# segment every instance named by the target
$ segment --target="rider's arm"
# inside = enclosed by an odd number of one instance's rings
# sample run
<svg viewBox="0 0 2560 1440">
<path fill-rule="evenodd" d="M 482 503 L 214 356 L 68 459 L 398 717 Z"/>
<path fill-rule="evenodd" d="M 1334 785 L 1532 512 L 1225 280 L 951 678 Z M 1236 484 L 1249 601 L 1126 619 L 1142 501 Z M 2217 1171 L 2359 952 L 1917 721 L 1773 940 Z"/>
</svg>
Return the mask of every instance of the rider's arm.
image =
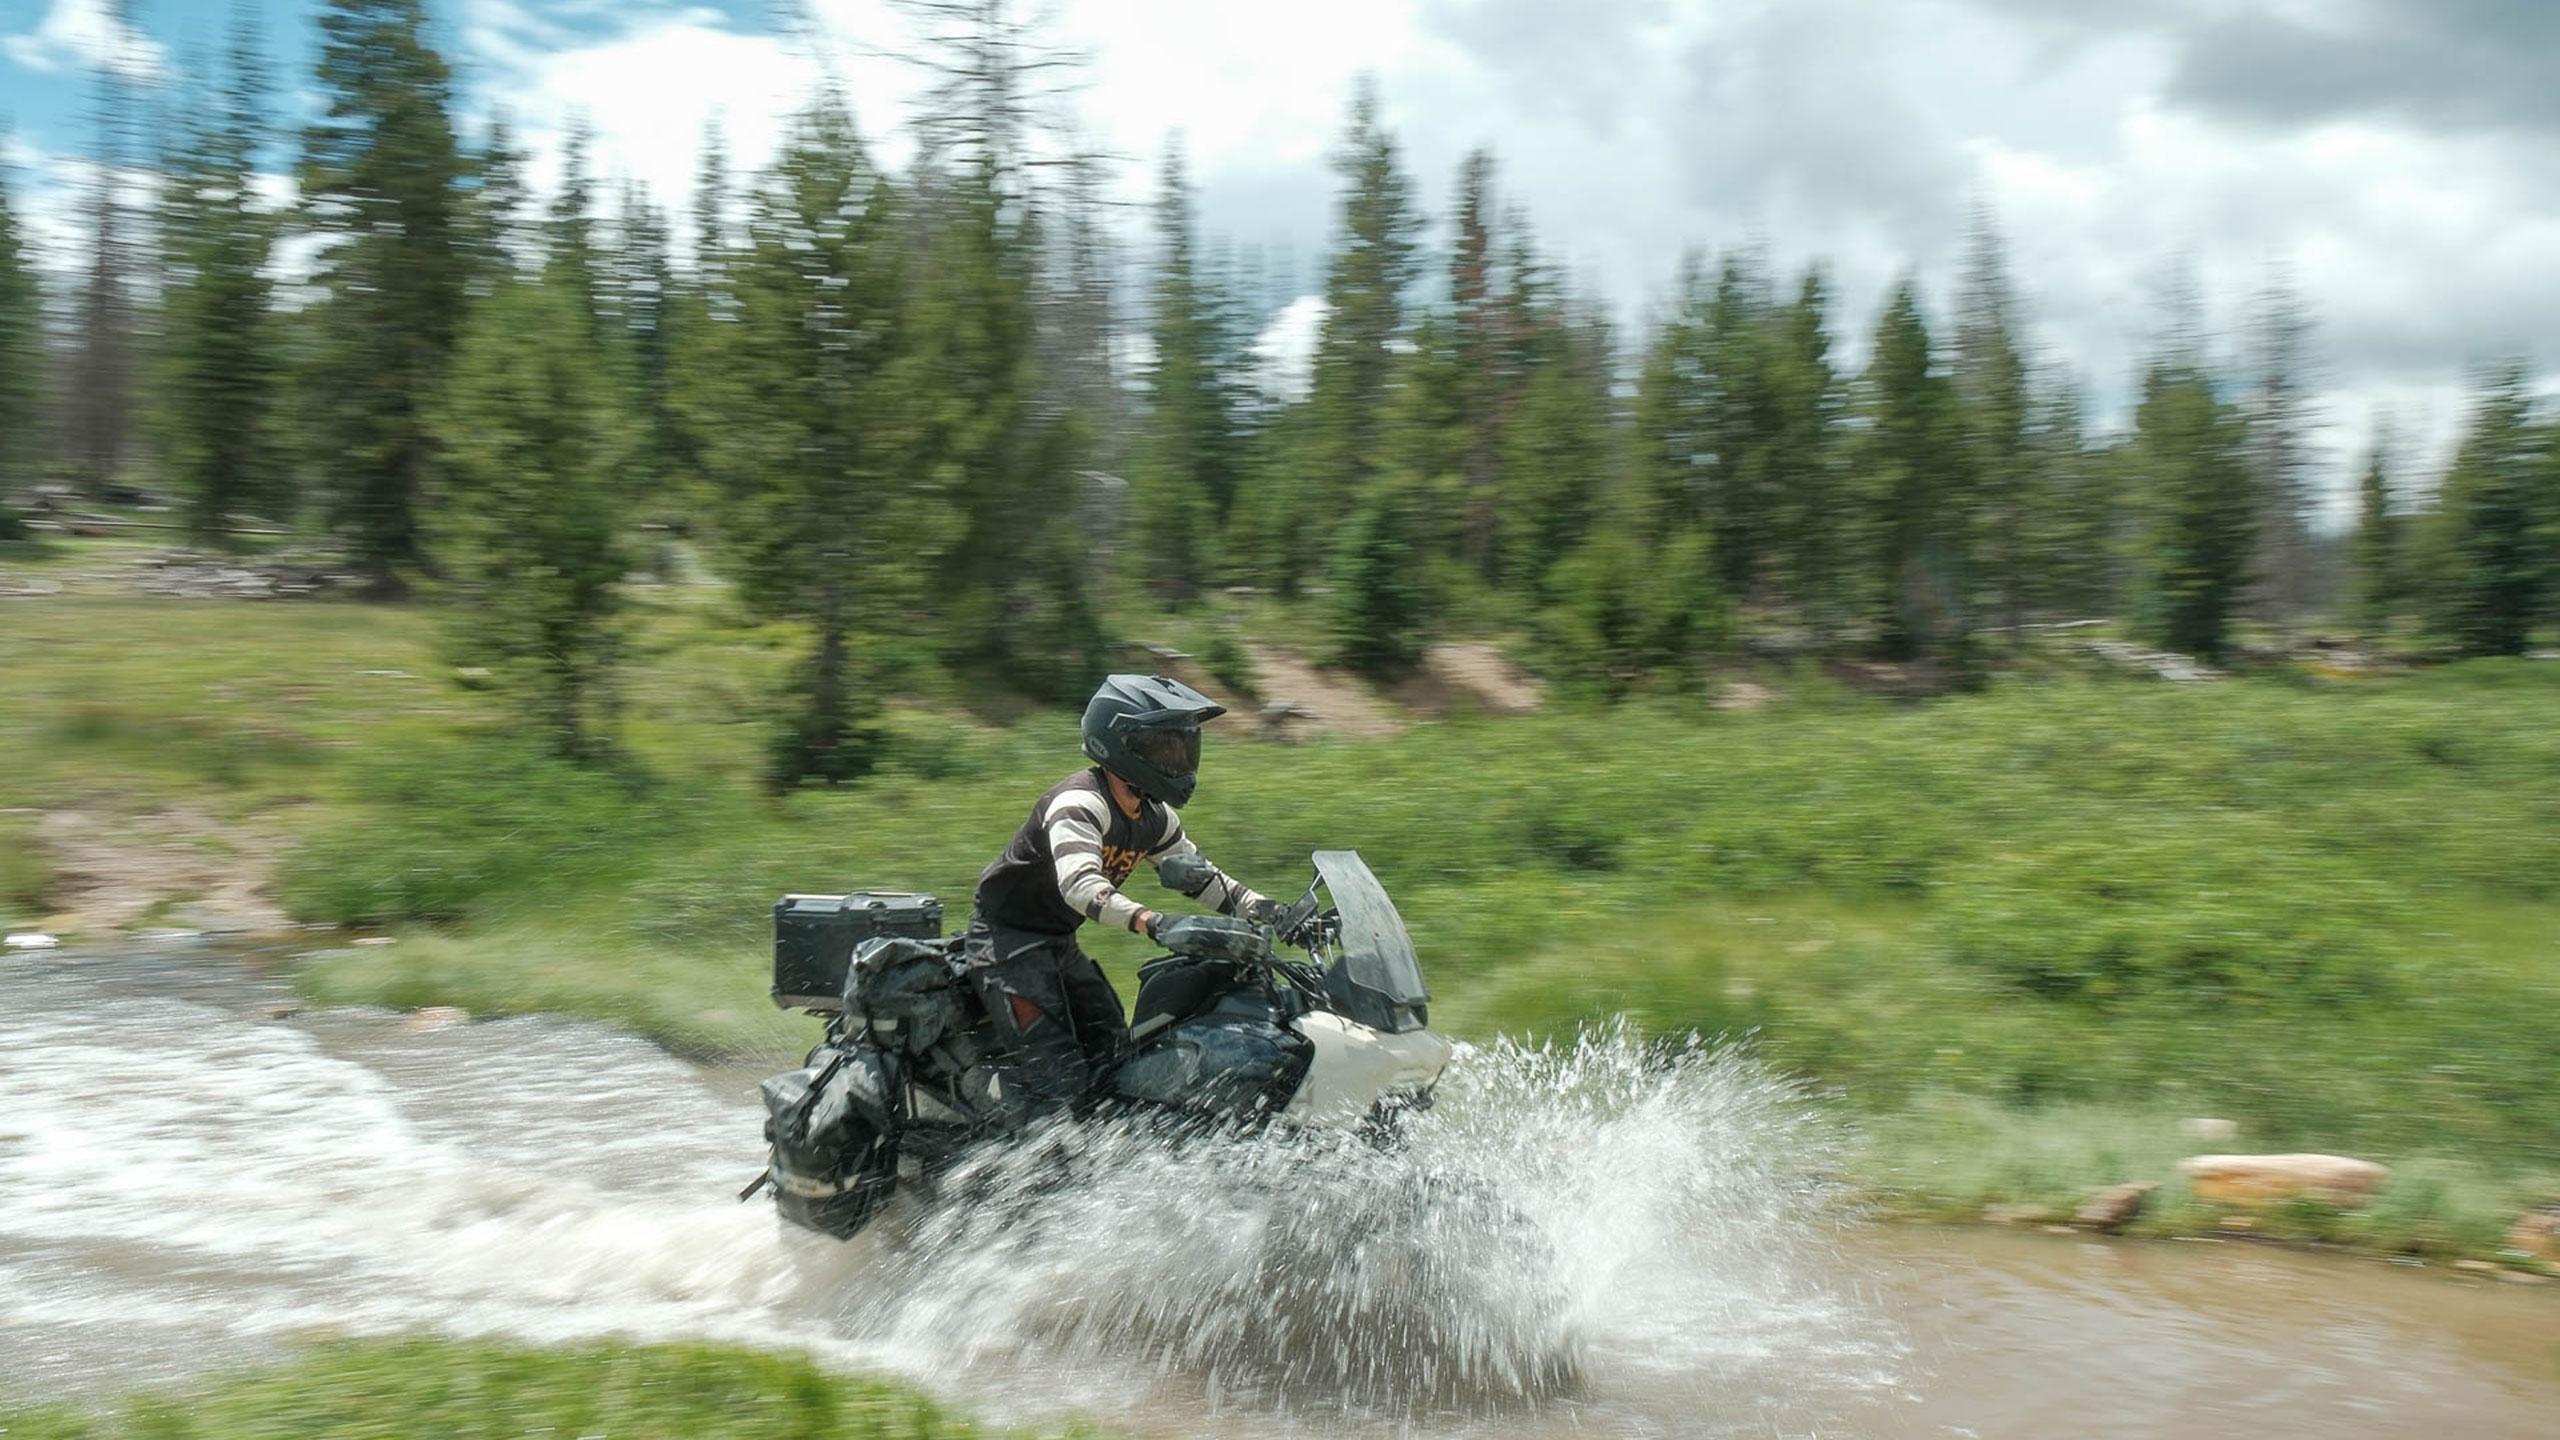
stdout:
<svg viewBox="0 0 2560 1440">
<path fill-rule="evenodd" d="M 1209 867 L 1213 878 L 1197 897 L 1201 903 L 1229 916 L 1241 914 L 1264 898 L 1243 884 L 1217 869 L 1212 862 Z M 1199 856 L 1200 852 L 1184 831 L 1176 818 L 1164 843 L 1146 858 L 1160 869 L 1165 861 L 1178 855 Z"/>
<path fill-rule="evenodd" d="M 1091 920 L 1146 935 L 1155 915 L 1115 887 L 1102 869 L 1102 841 L 1108 801 L 1098 793 L 1071 790 L 1058 796 L 1051 804 L 1044 821 L 1060 896 L 1074 909 Z"/>
</svg>

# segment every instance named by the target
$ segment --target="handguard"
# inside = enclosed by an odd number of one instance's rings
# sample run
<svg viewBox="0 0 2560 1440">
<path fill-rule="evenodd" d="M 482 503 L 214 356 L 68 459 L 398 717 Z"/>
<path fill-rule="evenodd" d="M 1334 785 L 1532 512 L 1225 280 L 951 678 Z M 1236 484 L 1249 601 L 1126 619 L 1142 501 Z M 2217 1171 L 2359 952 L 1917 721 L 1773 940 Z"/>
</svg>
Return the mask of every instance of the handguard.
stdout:
<svg viewBox="0 0 2560 1440">
<path fill-rule="evenodd" d="M 1255 963 L 1267 960 L 1271 953 L 1270 941 L 1261 929 L 1248 921 L 1222 916 L 1184 916 L 1161 919 L 1152 936 L 1173 953 L 1237 963 Z"/>
</svg>

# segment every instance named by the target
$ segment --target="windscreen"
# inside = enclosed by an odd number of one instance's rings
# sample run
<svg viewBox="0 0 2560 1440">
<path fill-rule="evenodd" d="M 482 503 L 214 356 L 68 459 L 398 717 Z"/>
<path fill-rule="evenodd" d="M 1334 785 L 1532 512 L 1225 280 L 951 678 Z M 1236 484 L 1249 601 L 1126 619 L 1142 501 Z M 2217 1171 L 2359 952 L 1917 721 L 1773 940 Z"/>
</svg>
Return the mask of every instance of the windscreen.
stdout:
<svg viewBox="0 0 2560 1440">
<path fill-rule="evenodd" d="M 1381 1029 L 1399 1030 L 1421 1027 L 1428 994 L 1414 949 L 1400 916 L 1377 879 L 1355 851 L 1316 851 L 1313 861 L 1339 915 L 1341 955 L 1328 974 L 1327 990 L 1343 1000 L 1355 995 L 1366 1001 L 1359 1008 L 1375 1013 L 1353 1017 Z"/>
</svg>

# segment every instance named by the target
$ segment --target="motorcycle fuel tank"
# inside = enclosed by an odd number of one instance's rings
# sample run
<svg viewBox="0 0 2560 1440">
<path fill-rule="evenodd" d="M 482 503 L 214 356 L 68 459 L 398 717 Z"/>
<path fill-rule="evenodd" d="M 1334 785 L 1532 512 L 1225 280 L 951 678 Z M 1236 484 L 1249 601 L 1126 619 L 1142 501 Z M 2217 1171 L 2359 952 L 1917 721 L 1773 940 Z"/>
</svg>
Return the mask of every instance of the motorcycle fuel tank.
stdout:
<svg viewBox="0 0 2560 1440">
<path fill-rule="evenodd" d="M 1425 1030 L 1381 1031 L 1321 1010 L 1298 1016 L 1291 1026 L 1315 1047 L 1306 1077 L 1283 1112 L 1283 1118 L 1300 1124 L 1349 1127 L 1362 1123 L 1383 1097 L 1426 1093 L 1437 1081 L 1455 1052 L 1450 1042 Z"/>
</svg>

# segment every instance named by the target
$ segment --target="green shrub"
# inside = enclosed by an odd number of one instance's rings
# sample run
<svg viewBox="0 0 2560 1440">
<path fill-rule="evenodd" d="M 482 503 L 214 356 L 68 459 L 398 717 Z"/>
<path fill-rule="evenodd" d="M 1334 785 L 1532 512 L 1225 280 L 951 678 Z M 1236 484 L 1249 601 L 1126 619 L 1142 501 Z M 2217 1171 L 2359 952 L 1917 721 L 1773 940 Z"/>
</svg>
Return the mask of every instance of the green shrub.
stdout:
<svg viewBox="0 0 2560 1440">
<path fill-rule="evenodd" d="M 1222 631 L 1212 635 L 1202 648 L 1200 661 L 1210 674 L 1229 690 L 1249 700 L 1260 699 L 1259 680 L 1250 657 L 1232 634 Z"/>
<path fill-rule="evenodd" d="M 44 911 L 47 891 L 53 880 L 47 857 L 38 844 L 33 823 L 24 817 L 0 815 L 0 922 L 38 918 Z"/>
<path fill-rule="evenodd" d="M 2029 847 L 1999 850 L 1947 875 L 1935 936 L 1952 958 L 2030 996 L 2106 1005 L 2155 998 L 2191 1005 L 2344 1005 L 2387 998 L 2391 982 L 2380 955 L 2398 918 L 2386 887 L 2331 859 L 2287 852 L 2276 835 L 2216 833 L 2263 828 L 2189 824 L 2055 837 Z"/>
<path fill-rule="evenodd" d="M 546 893 L 571 897 L 627 882 L 639 856 L 676 836 L 688 822 L 689 808 L 628 774 L 600 772 L 557 762 L 530 739 L 475 738 L 366 760 L 354 786 L 367 811 L 312 837 L 285 863 L 279 885 L 289 911 L 301 920 L 341 924 L 463 919 L 503 894 Z"/>
</svg>

